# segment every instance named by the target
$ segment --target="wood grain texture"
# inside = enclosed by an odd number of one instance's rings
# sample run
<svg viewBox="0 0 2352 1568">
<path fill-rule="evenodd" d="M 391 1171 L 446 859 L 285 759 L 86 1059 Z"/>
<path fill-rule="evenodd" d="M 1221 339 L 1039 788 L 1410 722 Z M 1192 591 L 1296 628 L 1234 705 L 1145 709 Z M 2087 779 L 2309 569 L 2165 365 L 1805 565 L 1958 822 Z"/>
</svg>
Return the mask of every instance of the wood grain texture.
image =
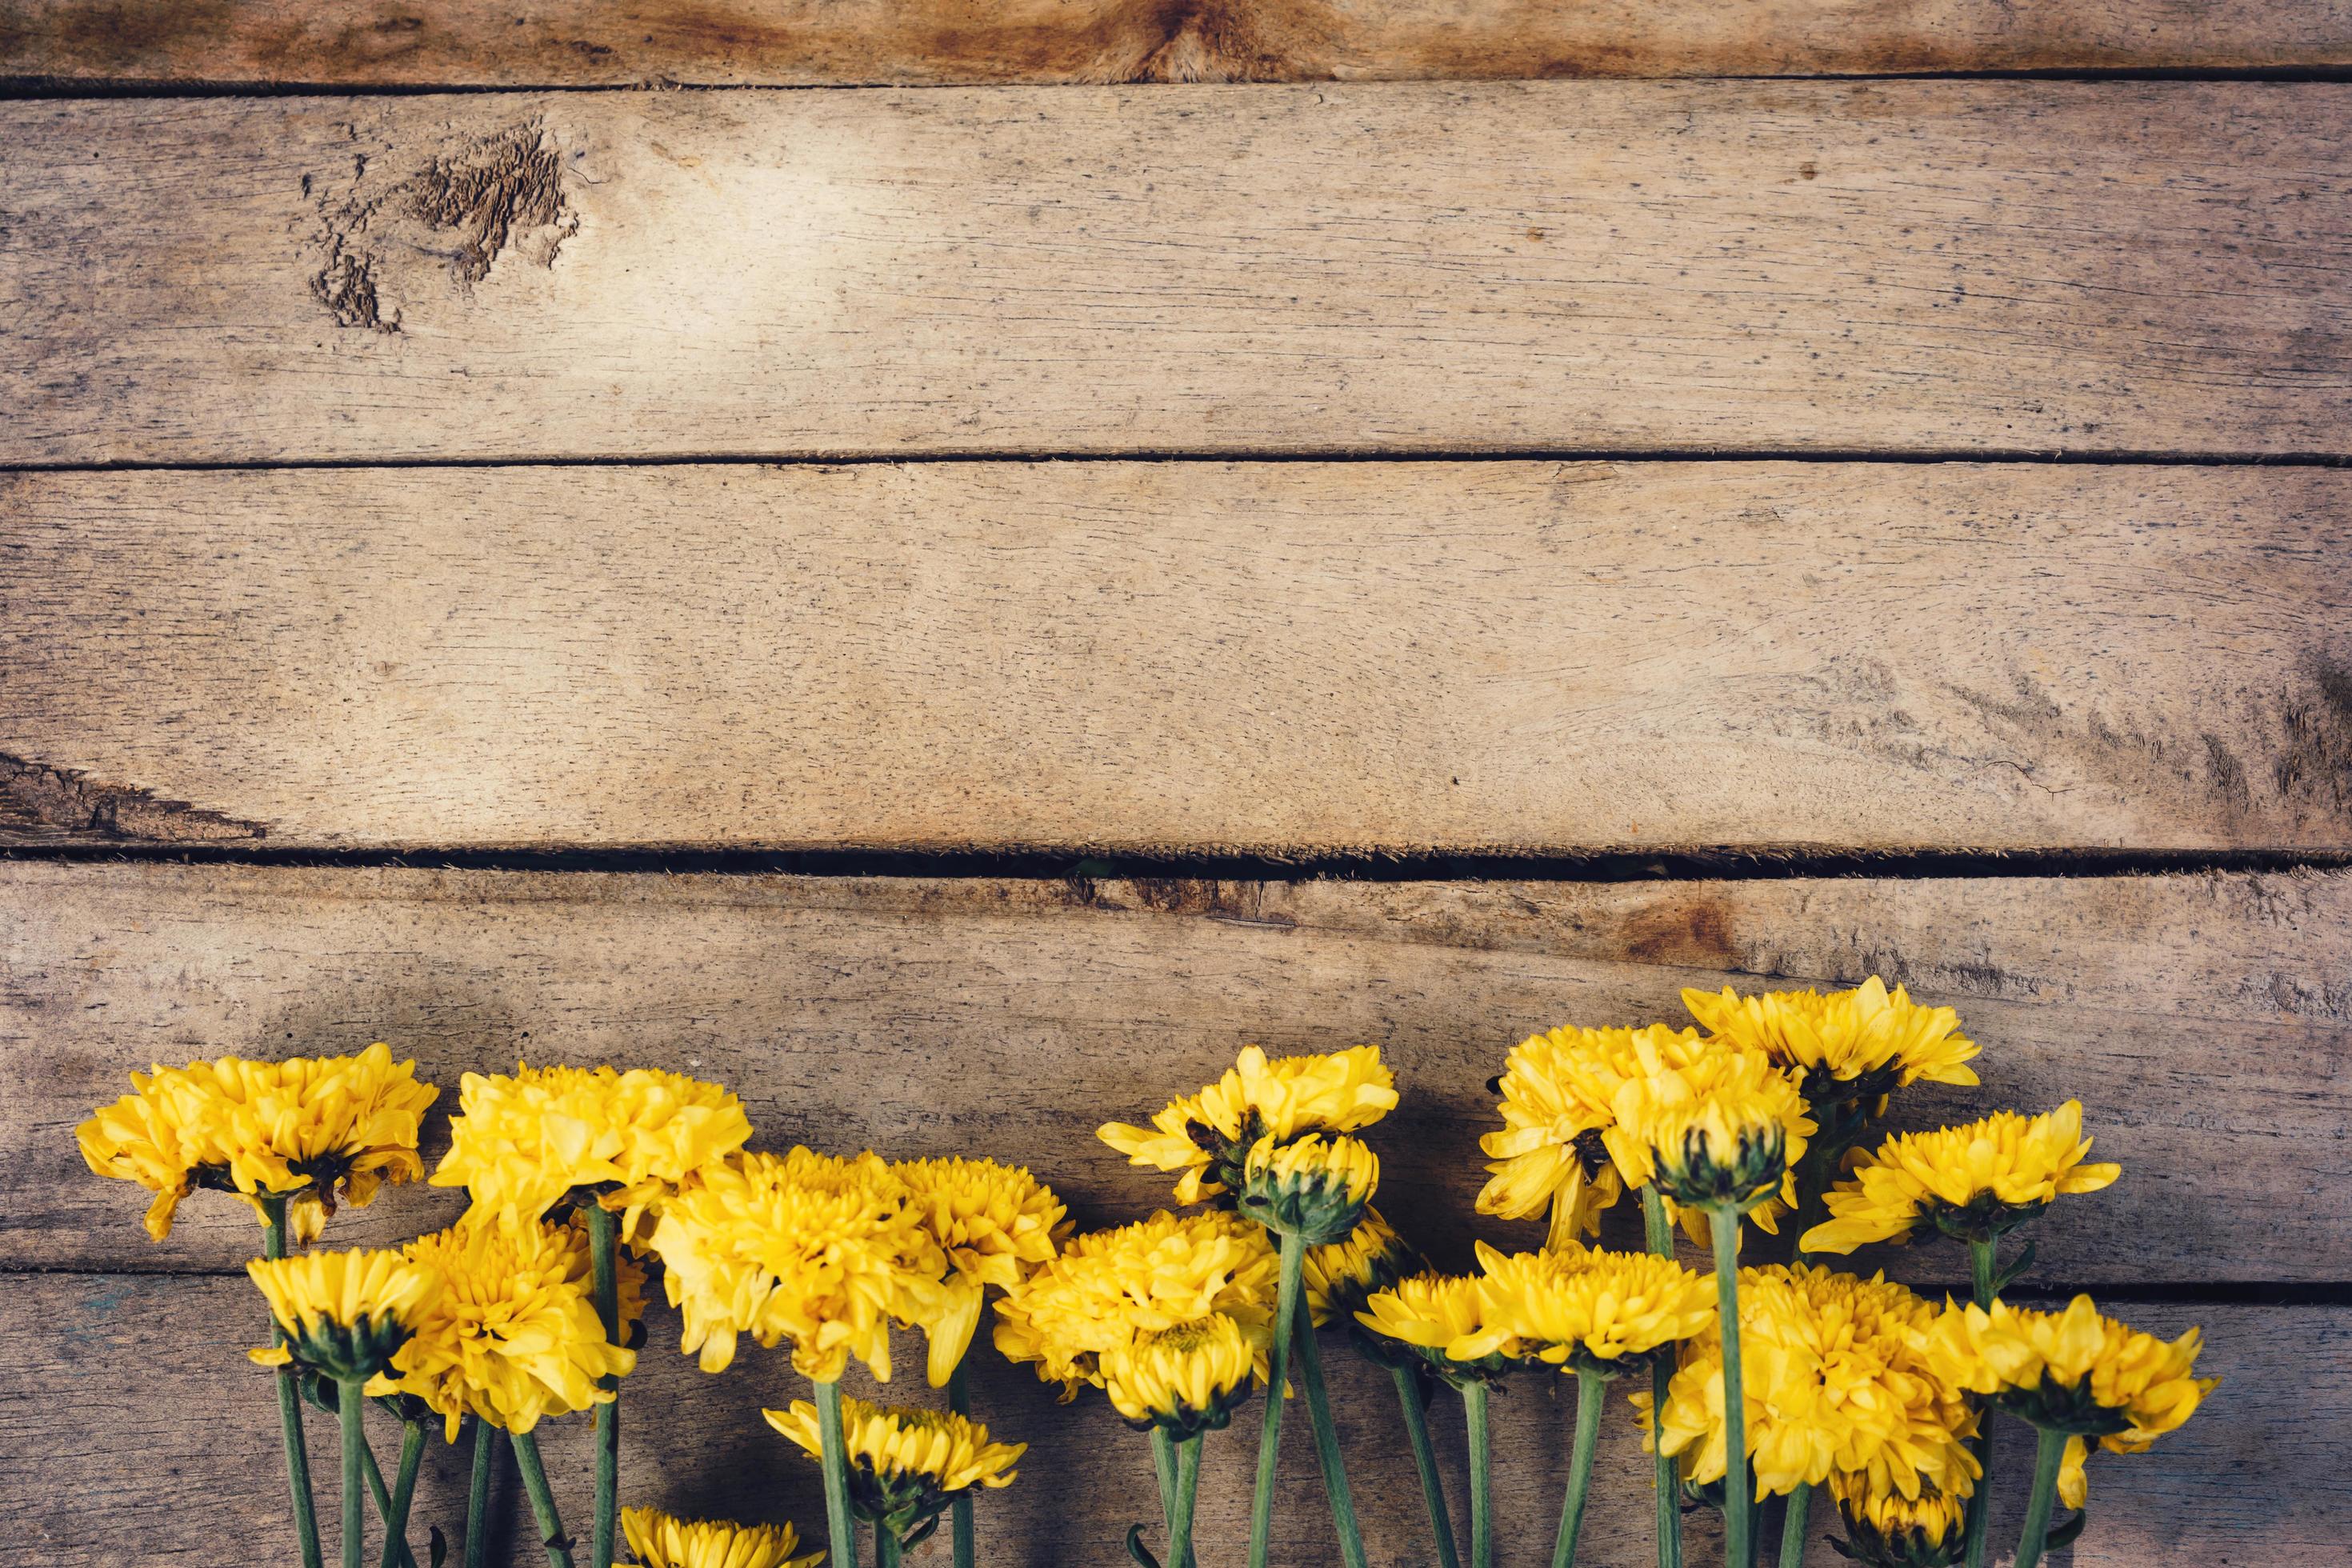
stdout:
<svg viewBox="0 0 2352 1568">
<path fill-rule="evenodd" d="M 0 461 L 60 463 L 984 453 L 1627 451 L 2342 453 L 2352 361 L 2352 88 L 2340 84 L 2029 82 L 1411 85 L 12 102 L 0 110 L 0 307 L 13 351 L 0 361 Z"/>
<path fill-rule="evenodd" d="M 1092 1135 L 1106 1118 L 1138 1118 L 1219 1071 L 1251 1039 L 1280 1052 L 1378 1040 L 1399 1065 L 1406 1104 L 1379 1130 L 1385 1210 L 1448 1264 L 1467 1264 L 1471 1200 L 1483 1178 L 1475 1138 L 1496 1124 L 1487 1083 L 1511 1045 L 1538 1027 L 1680 1016 L 1681 987 L 1856 982 L 1874 971 L 1958 1008 L 1983 1051 L 1981 1091 L 1916 1090 L 1898 1108 L 1906 1126 L 2081 1097 L 2101 1156 L 2123 1162 L 2127 1178 L 2101 1195 L 2060 1205 L 2039 1226 L 2043 1279 L 2071 1282 L 2352 1279 L 2344 1138 L 2352 1091 L 2352 873 L 2059 879 L 1479 885 L 833 879 L 27 864 L 0 866 L 0 1153 L 14 1195 L 0 1215 L 0 1267 L 228 1269 L 251 1245 L 249 1215 L 226 1199 L 192 1198 L 170 1243 L 152 1246 L 136 1224 L 145 1195 L 85 1172 L 70 1138 L 74 1123 L 152 1059 L 351 1048 L 385 1038 L 454 1097 L 459 1073 L 514 1059 L 618 1060 L 700 1073 L 736 1088 L 766 1143 L 878 1148 L 897 1157 L 969 1152 L 1028 1162 L 1095 1225 L 1164 1202 L 1163 1180 L 1129 1168 Z M 341 1237 L 383 1240 L 452 1215 L 450 1194 L 404 1192 L 337 1225 Z M 1913 1279 L 1953 1279 L 1949 1248 L 1892 1258 Z M 1533 1242 L 1533 1226 L 1481 1222 L 1490 1238 Z"/>
<path fill-rule="evenodd" d="M 1813 74 L 2016 69 L 2302 68 L 2352 62 L 2352 12 L 2336 0 L 2134 0 L 2123 5 L 2074 0 L 2021 7 L 1981 0 L 1764 0 L 1734 7 L 1680 0 L 562 0 L 520 11 L 457 0 L 378 1 L 324 9 L 292 0 L 0 0 L 0 74 L 104 81 L 536 87 L 650 83 L 832 85 Z"/>
<path fill-rule="evenodd" d="M 1868 847 L 2352 847 L 2352 477 L 2339 471 L 2016 465 L 1081 464 L 0 475 L 0 833 L 21 841 L 266 842 L 299 846 L 647 844 L 1398 851 L 1801 843 Z"/>
<path fill-rule="evenodd" d="M 0 1402 L 16 1436 L 0 1453 L 0 1497 L 16 1548 L 47 1568 L 146 1568 L 165 1563 L 285 1561 L 294 1556 L 267 1380 L 241 1353 L 255 1342 L 258 1298 L 242 1279 L 68 1275 L 11 1278 L 0 1303 L 10 1354 L 0 1360 Z M 2120 1315 L 2167 1336 L 2199 1322 L 2210 1338 L 2200 1369 L 2222 1376 L 2222 1387 L 2189 1425 L 2145 1455 L 2092 1460 L 2092 1527 L 2071 1558 L 2074 1568 L 2144 1568 L 2189 1560 L 2221 1568 L 2332 1567 L 2352 1562 L 2339 1525 L 2352 1501 L 2352 1313 L 2343 1309 L 2134 1304 Z M 676 1316 L 658 1309 L 639 1368 L 624 1387 L 624 1496 L 683 1510 L 822 1524 L 815 1468 L 764 1428 L 758 1409 L 807 1394 L 781 1356 L 750 1348 L 729 1373 L 709 1378 L 675 1351 Z M 975 1360 L 975 1409 L 995 1432 L 1031 1444 L 1015 1485 L 981 1503 L 981 1561 L 1020 1568 L 1125 1562 L 1118 1543 L 1129 1523 L 1158 1517 L 1145 1440 L 1119 1424 L 1099 1394 L 1068 1408 L 983 1348 Z M 1426 1531 L 1388 1382 L 1330 1337 L 1326 1356 L 1371 1561 L 1387 1568 L 1428 1562 Z M 1568 1380 L 1549 1373 L 1514 1384 L 1494 1416 L 1498 1538 L 1507 1568 L 1548 1563 L 1574 1404 Z M 1604 1429 L 1580 1560 L 1609 1564 L 1640 1563 L 1650 1550 L 1647 1468 L 1630 1420 L 1613 1414 Z M 1207 1447 L 1198 1521 L 1204 1552 L 1234 1561 L 1245 1539 L 1253 1423 L 1241 1422 Z M 1286 1568 L 1339 1562 L 1304 1431 L 1286 1444 L 1278 1508 Z M 584 1534 L 591 1468 L 586 1423 L 572 1417 L 542 1427 L 541 1442 L 565 1522 Z M 415 1506 L 416 1541 L 437 1523 L 457 1545 L 463 1517 L 466 1449 L 446 1449 L 435 1436 Z M 1447 1399 L 1433 1419 L 1457 1517 L 1467 1497 L 1459 1414 Z M 912 1342 L 889 1397 L 929 1404 Z M 2013 1542 L 2022 1477 L 2011 1469 L 1993 1529 Z M 313 1471 L 333 1493 L 331 1436 L 313 1419 Z M 498 1491 L 496 1515 L 508 1526 L 523 1509 L 511 1473 Z M 1824 1527 L 1816 1531 L 1807 1568 L 1836 1568 Z M 1691 1533 L 1692 1562 L 1720 1552 L 1711 1529 Z M 909 1559 L 931 1566 L 947 1561 L 944 1539 Z M 380 1455 L 397 1439 L 388 1421 L 371 1435 Z M 2010 1454 L 2031 1448 L 2029 1433 L 2004 1430 Z M 524 1565 L 540 1560 L 535 1544 L 500 1560 Z"/>
</svg>

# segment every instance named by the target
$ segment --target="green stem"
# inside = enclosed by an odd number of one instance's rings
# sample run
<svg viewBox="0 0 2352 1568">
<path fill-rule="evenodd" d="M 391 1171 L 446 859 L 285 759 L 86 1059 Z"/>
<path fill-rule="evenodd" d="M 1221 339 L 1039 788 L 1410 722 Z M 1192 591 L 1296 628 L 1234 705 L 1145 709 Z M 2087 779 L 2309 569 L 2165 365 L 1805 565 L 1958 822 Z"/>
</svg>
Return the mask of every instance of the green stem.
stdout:
<svg viewBox="0 0 2352 1568">
<path fill-rule="evenodd" d="M 1979 1412 L 1978 1433 L 1972 1449 L 1981 1471 L 1965 1509 L 1964 1561 L 1967 1568 L 1984 1568 L 1988 1550 L 1994 1438 L 1993 1413 L 1988 1408 Z M 1969 1241 L 1973 1300 L 1978 1307 L 1989 1308 L 1995 1298 L 1997 1241 L 1990 1239 Z"/>
<path fill-rule="evenodd" d="M 1609 1379 L 1598 1371 L 1581 1368 L 1578 1369 L 1578 1406 L 1569 1479 L 1552 1568 L 1569 1568 L 1574 1558 L 1589 1488 Z"/>
<path fill-rule="evenodd" d="M 392 1495 L 383 1479 L 380 1468 L 370 1448 L 363 1448 L 362 1458 L 369 1493 L 374 1503 L 380 1519 L 389 1521 L 393 1501 Z M 404 1538 L 394 1536 L 394 1540 L 397 1542 L 396 1568 L 415 1568 L 414 1558 Z M 404 1456 L 405 1452 L 405 1420 L 404 1416 Z"/>
<path fill-rule="evenodd" d="M 2038 1428 L 2038 1443 L 2032 1484 L 2014 1568 L 2036 1568 L 2044 1552 L 2055 1499 L 2058 1476 L 2068 1438 L 2064 1432 L 2046 1427 Z"/>
<path fill-rule="evenodd" d="M 514 1432 L 511 1439 L 524 1487 L 551 1568 L 573 1568 L 569 1539 L 565 1536 L 542 1465 L 534 1433 Z"/>
<path fill-rule="evenodd" d="M 1417 1373 L 1408 1366 L 1391 1369 L 1434 1540 L 1440 1568 L 1460 1568 L 1448 1508 L 1429 1434 L 1425 1406 Z"/>
<path fill-rule="evenodd" d="M 1176 1440 L 1168 1429 L 1154 1423 L 1150 1429 L 1150 1436 L 1155 1475 L 1161 1506 L 1163 1527 L 1172 1540 L 1178 1467 Z M 1171 1556 L 1168 1568 L 1181 1568 L 1181 1560 L 1175 1557 Z"/>
<path fill-rule="evenodd" d="M 304 1568 L 323 1568 L 299 1394 L 293 1365 L 278 1367 L 276 1381 L 283 1447 L 292 1505 Z M 264 1194 L 260 1199 L 264 1219 L 264 1259 L 278 1259 L 287 1257 L 286 1194 Z M 272 1318 L 272 1345 L 284 1346 L 287 1338 Z"/>
<path fill-rule="evenodd" d="M 341 1433 L 341 1551 L 342 1568 L 362 1568 L 362 1548 L 366 1499 L 362 1456 L 365 1448 L 363 1378 L 338 1379 L 338 1401 Z"/>
<path fill-rule="evenodd" d="M 1204 1434 L 1196 1433 L 1183 1443 L 1179 1455 L 1177 1484 L 1169 1537 L 1170 1559 L 1172 1564 L 1186 1564 L 1192 1558 L 1192 1533 Z"/>
<path fill-rule="evenodd" d="M 1744 1395 L 1738 1302 L 1738 1249 L 1740 1212 L 1730 1204 L 1713 1205 L 1709 1217 L 1717 1279 L 1719 1332 L 1722 1350 L 1726 1446 L 1724 1507 L 1727 1568 L 1749 1568 L 1753 1562 L 1751 1535 L 1753 1489 L 1746 1446 Z"/>
<path fill-rule="evenodd" d="M 1296 1345 L 1307 1398 L 1319 1465 L 1347 1568 L 1366 1568 L 1366 1557 L 1328 1395 L 1322 1372 L 1318 1333 L 1307 1313 L 1301 1310 L 1295 1324 Z"/>
<path fill-rule="evenodd" d="M 1652 1369 L 1654 1508 L 1658 1568 L 1683 1568 L 1679 1473 L 1676 1460 L 1664 1450 L 1663 1418 L 1668 1403 L 1675 1367 L 1672 1357 L 1661 1356 Z M 1675 1257 L 1674 1235 L 1664 1200 L 1653 1184 L 1640 1189 L 1648 1249 L 1654 1255 L 1670 1259 Z"/>
<path fill-rule="evenodd" d="M 592 1540 L 592 1568 L 610 1568 L 614 1561 L 616 1526 L 619 1442 L 618 1377 L 609 1373 L 599 1380 L 599 1388 L 614 1390 L 614 1399 L 597 1404 L 593 1412 L 596 1446 L 595 1509 Z M 595 1306 L 608 1342 L 618 1346 L 623 1339 L 618 1306 L 614 1215 L 593 1199 L 585 1206 Z"/>
<path fill-rule="evenodd" d="M 974 1568 L 975 1553 L 974 1507 L 971 1489 L 966 1488 L 957 1493 L 951 1504 L 952 1568 Z M 951 1413 L 970 1416 L 970 1404 L 963 1361 L 959 1361 L 950 1374 L 948 1385 L 949 1405 Z"/>
<path fill-rule="evenodd" d="M 824 1474 L 829 1546 L 833 1568 L 857 1568 L 856 1527 L 850 1507 L 838 1380 L 814 1383 Z M 877 1527 L 877 1540 L 888 1534 L 887 1527 Z"/>
<path fill-rule="evenodd" d="M 405 1532 L 425 1444 L 425 1425 L 420 1420 L 404 1423 L 395 1482 L 388 1505 L 383 1510 L 386 1536 L 379 1568 L 398 1568 L 410 1559 Z"/>
<path fill-rule="evenodd" d="M 876 1555 L 877 1568 L 899 1568 L 903 1549 L 895 1532 L 886 1521 L 877 1521 L 876 1525 Z"/>
<path fill-rule="evenodd" d="M 1495 1547 L 1492 1528 L 1491 1475 L 1489 1463 L 1488 1387 L 1485 1382 L 1465 1384 L 1461 1391 L 1465 1412 L 1471 1478 L 1472 1554 L 1474 1568 L 1493 1568 Z"/>
<path fill-rule="evenodd" d="M 1249 1555 L 1250 1568 L 1266 1568 L 1270 1545 L 1271 1515 L 1292 1332 L 1303 1290 L 1304 1237 L 1285 1233 L 1280 1238 L 1280 1268 L 1270 1353 L 1269 1379 L 1257 1458 L 1251 1523 Z"/>
<path fill-rule="evenodd" d="M 504 1434 L 501 1428 L 473 1416 L 472 1464 L 466 1527 L 464 1568 L 487 1568 L 488 1558 L 487 1520 L 497 1457 Z"/>
<path fill-rule="evenodd" d="M 1811 1485 L 1801 1481 L 1789 1495 L 1777 1562 L 1778 1568 L 1801 1568 L 1808 1538 Z"/>
</svg>

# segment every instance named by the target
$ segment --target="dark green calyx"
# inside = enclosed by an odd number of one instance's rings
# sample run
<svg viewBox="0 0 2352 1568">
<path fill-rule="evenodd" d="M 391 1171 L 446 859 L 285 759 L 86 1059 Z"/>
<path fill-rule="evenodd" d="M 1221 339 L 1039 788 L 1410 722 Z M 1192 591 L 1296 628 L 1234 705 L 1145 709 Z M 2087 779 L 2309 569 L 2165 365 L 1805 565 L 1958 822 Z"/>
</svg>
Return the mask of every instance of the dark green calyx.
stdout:
<svg viewBox="0 0 2352 1568">
<path fill-rule="evenodd" d="M 2002 1202 L 1989 1189 L 1973 1194 L 1966 1205 L 1956 1205 L 1937 1198 L 1928 1197 L 1921 1203 L 1920 1215 L 1943 1235 L 1964 1243 L 1990 1243 L 2020 1226 L 2038 1217 L 2048 1205 L 2041 1203 L 2016 1205 Z"/>
<path fill-rule="evenodd" d="M 1727 1157 L 1720 1156 L 1705 1132 L 1696 1127 L 1685 1131 L 1678 1149 L 1656 1151 L 1657 1182 L 1663 1194 L 1679 1205 L 1710 1209 L 1728 1206 L 1743 1212 L 1779 1189 L 1787 1169 L 1785 1131 L 1774 1123 L 1743 1131 Z"/>
<path fill-rule="evenodd" d="M 1993 1405 L 2042 1429 L 2087 1437 L 2097 1437 L 2123 1432 L 2132 1425 L 2127 1412 L 2101 1405 L 2095 1397 L 2089 1380 L 2072 1385 L 2058 1383 L 2045 1373 L 2040 1384 L 2031 1388 L 2004 1389 L 1991 1397 Z"/>
</svg>

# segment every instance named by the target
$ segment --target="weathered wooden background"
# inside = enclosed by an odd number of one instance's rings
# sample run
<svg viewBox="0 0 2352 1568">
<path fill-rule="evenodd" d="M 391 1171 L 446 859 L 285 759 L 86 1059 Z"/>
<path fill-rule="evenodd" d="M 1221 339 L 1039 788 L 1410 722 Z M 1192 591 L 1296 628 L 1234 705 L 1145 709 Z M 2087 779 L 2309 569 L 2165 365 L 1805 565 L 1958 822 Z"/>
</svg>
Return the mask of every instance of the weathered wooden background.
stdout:
<svg viewBox="0 0 2352 1568">
<path fill-rule="evenodd" d="M 200 1196 L 163 1247 L 137 1230 L 142 1198 L 81 1171 L 71 1126 L 149 1060 L 393 1043 L 440 1081 L 517 1057 L 658 1064 L 730 1081 L 769 1141 L 1027 1159 L 1099 1224 L 1160 1197 L 1089 1131 L 1213 1072 L 1236 1047 L 1387 1046 L 1408 1097 L 1381 1134 L 1389 1211 L 1446 1261 L 1533 1228 L 1466 1224 L 1502 1053 L 1539 1026 L 1674 1016 L 1680 987 L 1898 980 L 1964 1014 L 1986 1086 L 1906 1100 L 1906 1124 L 2076 1096 L 2126 1181 L 2047 1222 L 2037 1286 L 2092 1289 L 2150 1329 L 2204 1323 L 2221 1392 L 2149 1456 L 2097 1462 L 2079 1566 L 2352 1564 L 2352 7 L 2335 0 L 565 0 L 524 11 L 457 0 L 0 0 L 0 1561 L 90 1568 L 289 1559 L 242 1212 Z M 814 1471 L 756 1418 L 795 1390 L 776 1357 L 703 1378 L 659 1318 L 625 1423 L 633 1497 L 704 1511 L 816 1520 Z M 1033 1456 L 982 1517 L 992 1564 L 1107 1563 L 1154 1504 L 1139 1438 L 982 1356 L 979 1402 Z M 1529 1379 L 1499 1426 L 1507 1563 L 1544 1561 L 1565 1448 L 1560 1392 Z M 1375 1561 L 1425 1560 L 1384 1387 L 1334 1358 Z M 1629 1427 L 1612 1423 L 1586 1562 L 1644 1560 L 1647 1484 Z M 1286 1455 L 1292 1563 L 1335 1562 L 1305 1443 Z M 1205 1540 L 1242 1537 L 1248 1439 L 1212 1446 Z M 397 1192 L 336 1234 L 390 1242 L 451 1214 L 448 1194 Z M 417 1518 L 456 1529 L 459 1463 L 436 1447 Z M 586 1505 L 578 1422 L 550 1437 L 561 1489 Z M 1942 1287 L 1954 1259 L 1927 1247 L 1864 1259 Z"/>
</svg>

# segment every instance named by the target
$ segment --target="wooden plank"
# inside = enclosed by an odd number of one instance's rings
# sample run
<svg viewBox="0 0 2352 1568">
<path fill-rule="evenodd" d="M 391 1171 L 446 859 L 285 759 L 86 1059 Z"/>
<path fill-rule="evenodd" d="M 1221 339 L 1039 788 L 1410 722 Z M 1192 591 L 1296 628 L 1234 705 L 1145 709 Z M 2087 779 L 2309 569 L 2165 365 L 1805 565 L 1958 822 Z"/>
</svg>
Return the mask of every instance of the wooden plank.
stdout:
<svg viewBox="0 0 2352 1568">
<path fill-rule="evenodd" d="M 1809 843 L 1847 847 L 2352 846 L 2352 478 L 2340 470 L 1942 465 L 1493 464 L 989 465 L 0 475 L 0 830 L 21 841 L 265 842 L 298 846 L 641 844 L 1402 851 Z"/>
<path fill-rule="evenodd" d="M 2337 0 L 2141 0 L 2105 5 L 2077 0 L 2018 9 L 1989 0 L 1900 0 L 1861 6 L 1824 0 L 1764 0 L 1733 8 L 1691 1 L 1543 0 L 1242 0 L 1171 5 L 1146 0 L 882 0 L 553 1 L 521 14 L 454 0 L 347 5 L 330 12 L 283 0 L 0 0 L 0 74 L 99 81 L 534 87 L 635 84 L 816 85 L 1799 75 L 2015 69 L 2297 68 L 2352 63 L 2352 13 Z"/>
<path fill-rule="evenodd" d="M 1563 450 L 2342 454 L 2352 353 L 2352 87 L 2336 84 L 1962 82 L 1297 87 L 25 101 L 0 108 L 0 305 L 14 351 L 0 362 L 0 462 L 60 463 L 854 454 Z"/>
<path fill-rule="evenodd" d="M 1096 1224 L 1163 1202 L 1164 1186 L 1094 1141 L 1096 1124 L 1211 1079 L 1246 1040 L 1289 1051 L 1379 1040 L 1400 1066 L 1406 1104 L 1379 1132 L 1387 1211 L 1444 1259 L 1466 1264 L 1469 1202 L 1484 1177 L 1475 1139 L 1496 1124 L 1487 1081 L 1516 1041 L 1550 1024 L 1677 1017 L 1684 985 L 1854 983 L 1874 971 L 1957 1007 L 1983 1050 L 1981 1091 L 1916 1090 L 1901 1101 L 1906 1125 L 2081 1097 L 2101 1155 L 2124 1163 L 2126 1178 L 2105 1194 L 2061 1205 L 2039 1227 L 2044 1279 L 2072 1282 L 2352 1279 L 2344 1135 L 2352 1100 L 2352 873 L 2106 879 L 1591 884 L 1153 883 L 700 877 L 14 863 L 0 868 L 0 1166 L 12 1173 L 12 1200 L 0 1214 L 0 1266 L 227 1269 L 251 1244 L 249 1215 L 226 1200 L 192 1199 L 171 1242 L 153 1247 L 137 1226 L 144 1194 L 82 1170 L 71 1128 L 151 1059 L 394 1045 L 453 1097 L 459 1073 L 516 1058 L 629 1061 L 700 1073 L 735 1087 L 766 1142 L 877 1146 L 897 1156 L 974 1152 L 1030 1162 Z M 341 1237 L 383 1239 L 451 1215 L 450 1194 L 407 1193 L 337 1226 Z M 1948 1247 L 1895 1259 L 1913 1279 L 1954 1277 Z M 1489 1237 L 1530 1239 L 1533 1226 L 1483 1222 Z"/>
<path fill-rule="evenodd" d="M 267 1380 L 244 1360 L 259 1300 L 241 1279 L 17 1276 L 0 1295 L 0 1320 L 13 1352 L 0 1362 L 0 1398 L 17 1436 L 0 1454 L 0 1500 L 19 1545 L 49 1568 L 131 1568 L 206 1560 L 231 1538 L 256 1562 L 293 1558 Z M 2352 1312 L 2341 1308 L 2132 1304 L 2118 1314 L 2168 1336 L 2197 1322 L 2210 1337 L 2201 1369 L 2222 1376 L 2222 1387 L 2192 1421 L 2146 1455 L 2092 1462 L 2092 1526 L 2071 1558 L 2076 1568 L 2152 1568 L 2167 1563 L 2345 1564 L 2352 1560 L 2340 1523 L 2352 1500 Z M 625 1394 L 622 1470 L 625 1496 L 686 1510 L 788 1519 L 822 1535 L 815 1468 L 761 1426 L 758 1408 L 806 1394 L 780 1357 L 752 1349 L 724 1376 L 706 1377 L 675 1350 L 675 1316 L 662 1309 Z M 1069 1408 L 983 1348 L 974 1360 L 975 1407 L 994 1430 L 1032 1445 L 1015 1485 L 982 1503 L 982 1560 L 1016 1565 L 1114 1562 L 1128 1523 L 1158 1517 L 1145 1441 L 1121 1426 L 1097 1394 Z M 1425 1563 L 1427 1536 L 1387 1380 L 1332 1338 L 1326 1355 L 1371 1562 Z M 1548 1374 L 1517 1383 L 1496 1413 L 1494 1447 L 1502 1563 L 1548 1563 L 1573 1399 L 1567 1380 Z M 1629 1419 L 1606 1423 L 1582 1543 L 1592 1563 L 1639 1563 L 1649 1550 L 1648 1474 Z M 1206 1447 L 1199 1521 L 1202 1540 L 1229 1560 L 1245 1539 L 1254 1423 L 1239 1422 Z M 1287 1564 L 1337 1563 L 1309 1444 L 1286 1443 L 1278 1505 Z M 583 1534 L 591 1466 L 585 1422 L 572 1417 L 543 1427 L 541 1439 L 565 1521 Z M 435 1436 L 415 1506 L 418 1541 L 436 1523 L 457 1543 L 463 1517 L 466 1450 L 445 1448 Z M 1449 1395 L 1433 1423 L 1457 1514 L 1467 1496 L 1459 1416 Z M 2000 1481 L 1998 1540 L 2013 1541 L 2023 1479 L 2013 1463 Z M 333 1498 L 331 1436 L 312 1421 L 313 1472 Z M 890 1397 L 929 1404 L 914 1346 Z M 510 1474 L 498 1492 L 498 1517 L 510 1523 L 522 1507 Z M 1824 1531 L 1806 1560 L 1814 1568 L 1834 1568 Z M 1711 1531 L 1693 1531 L 1693 1562 L 1717 1549 Z M 2004 1431 L 2009 1454 L 2031 1451 L 2025 1431 Z M 393 1440 L 389 1425 L 372 1438 L 381 1455 Z"/>
</svg>

